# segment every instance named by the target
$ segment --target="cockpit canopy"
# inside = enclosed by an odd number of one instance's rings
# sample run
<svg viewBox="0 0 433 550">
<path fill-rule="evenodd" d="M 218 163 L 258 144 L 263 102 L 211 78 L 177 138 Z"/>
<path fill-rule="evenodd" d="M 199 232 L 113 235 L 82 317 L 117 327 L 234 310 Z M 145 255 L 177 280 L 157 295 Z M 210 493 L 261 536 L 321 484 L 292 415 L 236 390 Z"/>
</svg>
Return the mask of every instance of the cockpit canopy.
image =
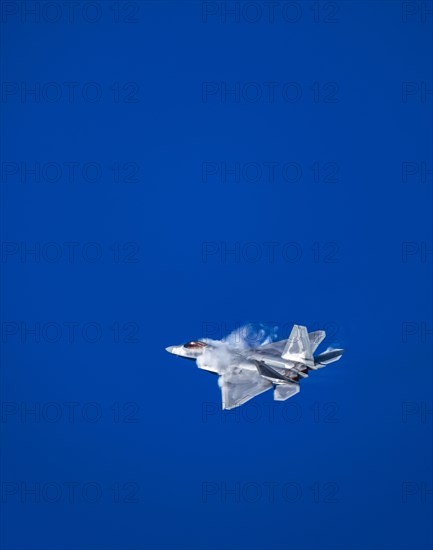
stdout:
<svg viewBox="0 0 433 550">
<path fill-rule="evenodd" d="M 184 343 L 184 348 L 189 349 L 201 349 L 207 346 L 208 345 L 204 342 L 200 341 L 191 341 L 185 344 Z"/>
</svg>

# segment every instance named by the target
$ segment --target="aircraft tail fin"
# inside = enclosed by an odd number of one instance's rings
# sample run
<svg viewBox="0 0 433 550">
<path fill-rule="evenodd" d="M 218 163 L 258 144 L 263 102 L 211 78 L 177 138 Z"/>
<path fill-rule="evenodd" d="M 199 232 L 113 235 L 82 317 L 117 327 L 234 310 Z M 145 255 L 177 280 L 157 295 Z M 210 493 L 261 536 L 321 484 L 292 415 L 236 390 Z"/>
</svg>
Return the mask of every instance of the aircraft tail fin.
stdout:
<svg viewBox="0 0 433 550">
<path fill-rule="evenodd" d="M 295 325 L 294 326 L 289 337 L 285 348 L 282 354 L 283 359 L 304 364 L 308 366 L 314 366 L 314 362 L 309 335 L 305 326 Z"/>
<path fill-rule="evenodd" d="M 314 353 L 319 345 L 324 340 L 326 336 L 326 332 L 322 330 L 318 330 L 310 333 L 308 333 L 309 341 L 310 341 L 311 353 L 315 354 Z"/>
</svg>

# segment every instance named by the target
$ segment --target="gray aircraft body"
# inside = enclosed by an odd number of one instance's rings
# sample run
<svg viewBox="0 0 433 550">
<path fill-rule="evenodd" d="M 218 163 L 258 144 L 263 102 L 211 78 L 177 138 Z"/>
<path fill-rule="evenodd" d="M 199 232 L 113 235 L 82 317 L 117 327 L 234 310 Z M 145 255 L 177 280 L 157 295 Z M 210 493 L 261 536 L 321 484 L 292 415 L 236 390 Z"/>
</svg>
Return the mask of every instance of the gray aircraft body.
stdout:
<svg viewBox="0 0 433 550">
<path fill-rule="evenodd" d="M 255 346 L 240 345 L 229 340 L 214 340 L 207 338 L 189 342 L 183 345 L 166 347 L 166 350 L 176 355 L 196 361 L 199 368 L 219 375 L 218 382 L 222 392 L 222 409 L 231 409 L 243 404 L 258 395 L 274 387 L 274 400 L 283 401 L 297 394 L 300 390 L 299 381 L 308 377 L 310 372 L 322 368 L 328 364 L 340 359 L 345 350 L 328 348 L 325 352 L 315 355 L 316 349 L 326 336 L 325 330 L 308 333 L 305 326 L 295 325 L 288 339 Z"/>
</svg>

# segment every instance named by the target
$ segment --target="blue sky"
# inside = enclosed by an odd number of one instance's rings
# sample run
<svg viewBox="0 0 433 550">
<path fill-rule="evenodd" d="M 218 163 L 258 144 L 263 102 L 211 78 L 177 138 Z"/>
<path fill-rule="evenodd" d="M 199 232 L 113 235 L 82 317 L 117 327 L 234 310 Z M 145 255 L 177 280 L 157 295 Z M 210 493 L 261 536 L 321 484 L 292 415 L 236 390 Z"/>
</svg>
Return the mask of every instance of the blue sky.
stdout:
<svg viewBox="0 0 433 550">
<path fill-rule="evenodd" d="M 4 1 L 1 14 L 2 298 L 2 543 L 4 550 L 263 550 L 426 550 L 431 547 L 431 428 L 432 386 L 431 369 L 432 40 L 430 2 L 281 2 L 271 13 L 267 2 L 83 2 L 71 12 L 62 2 L 21 3 Z M 283 338 L 295 323 L 328 331 L 328 341 L 346 348 L 345 358 L 305 380 L 299 394 L 285 403 L 273 403 L 270 391 L 234 412 L 222 412 L 216 378 L 165 352 L 165 347 L 203 336 L 221 337 L 246 322 L 278 326 Z"/>
</svg>

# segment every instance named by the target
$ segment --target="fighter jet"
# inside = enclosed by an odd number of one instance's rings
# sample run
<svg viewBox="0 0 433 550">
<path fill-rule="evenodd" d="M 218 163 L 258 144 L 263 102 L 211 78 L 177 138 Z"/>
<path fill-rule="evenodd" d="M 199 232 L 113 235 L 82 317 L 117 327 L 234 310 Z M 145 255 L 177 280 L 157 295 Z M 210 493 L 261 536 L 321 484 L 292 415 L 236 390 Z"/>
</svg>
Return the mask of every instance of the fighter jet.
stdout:
<svg viewBox="0 0 433 550">
<path fill-rule="evenodd" d="M 328 364 L 340 359 L 345 350 L 329 348 L 321 354 L 313 355 L 326 336 L 323 330 L 308 333 L 306 326 L 294 325 L 288 339 L 255 346 L 240 345 L 229 340 L 214 340 L 207 338 L 191 341 L 183 345 L 166 347 L 167 351 L 178 356 L 196 361 L 199 368 L 219 375 L 218 382 L 222 392 L 222 407 L 229 410 L 242 405 L 254 397 L 274 387 L 274 401 L 284 401 L 301 391 L 299 381 L 308 377 L 310 372 L 324 367 Z"/>
</svg>

